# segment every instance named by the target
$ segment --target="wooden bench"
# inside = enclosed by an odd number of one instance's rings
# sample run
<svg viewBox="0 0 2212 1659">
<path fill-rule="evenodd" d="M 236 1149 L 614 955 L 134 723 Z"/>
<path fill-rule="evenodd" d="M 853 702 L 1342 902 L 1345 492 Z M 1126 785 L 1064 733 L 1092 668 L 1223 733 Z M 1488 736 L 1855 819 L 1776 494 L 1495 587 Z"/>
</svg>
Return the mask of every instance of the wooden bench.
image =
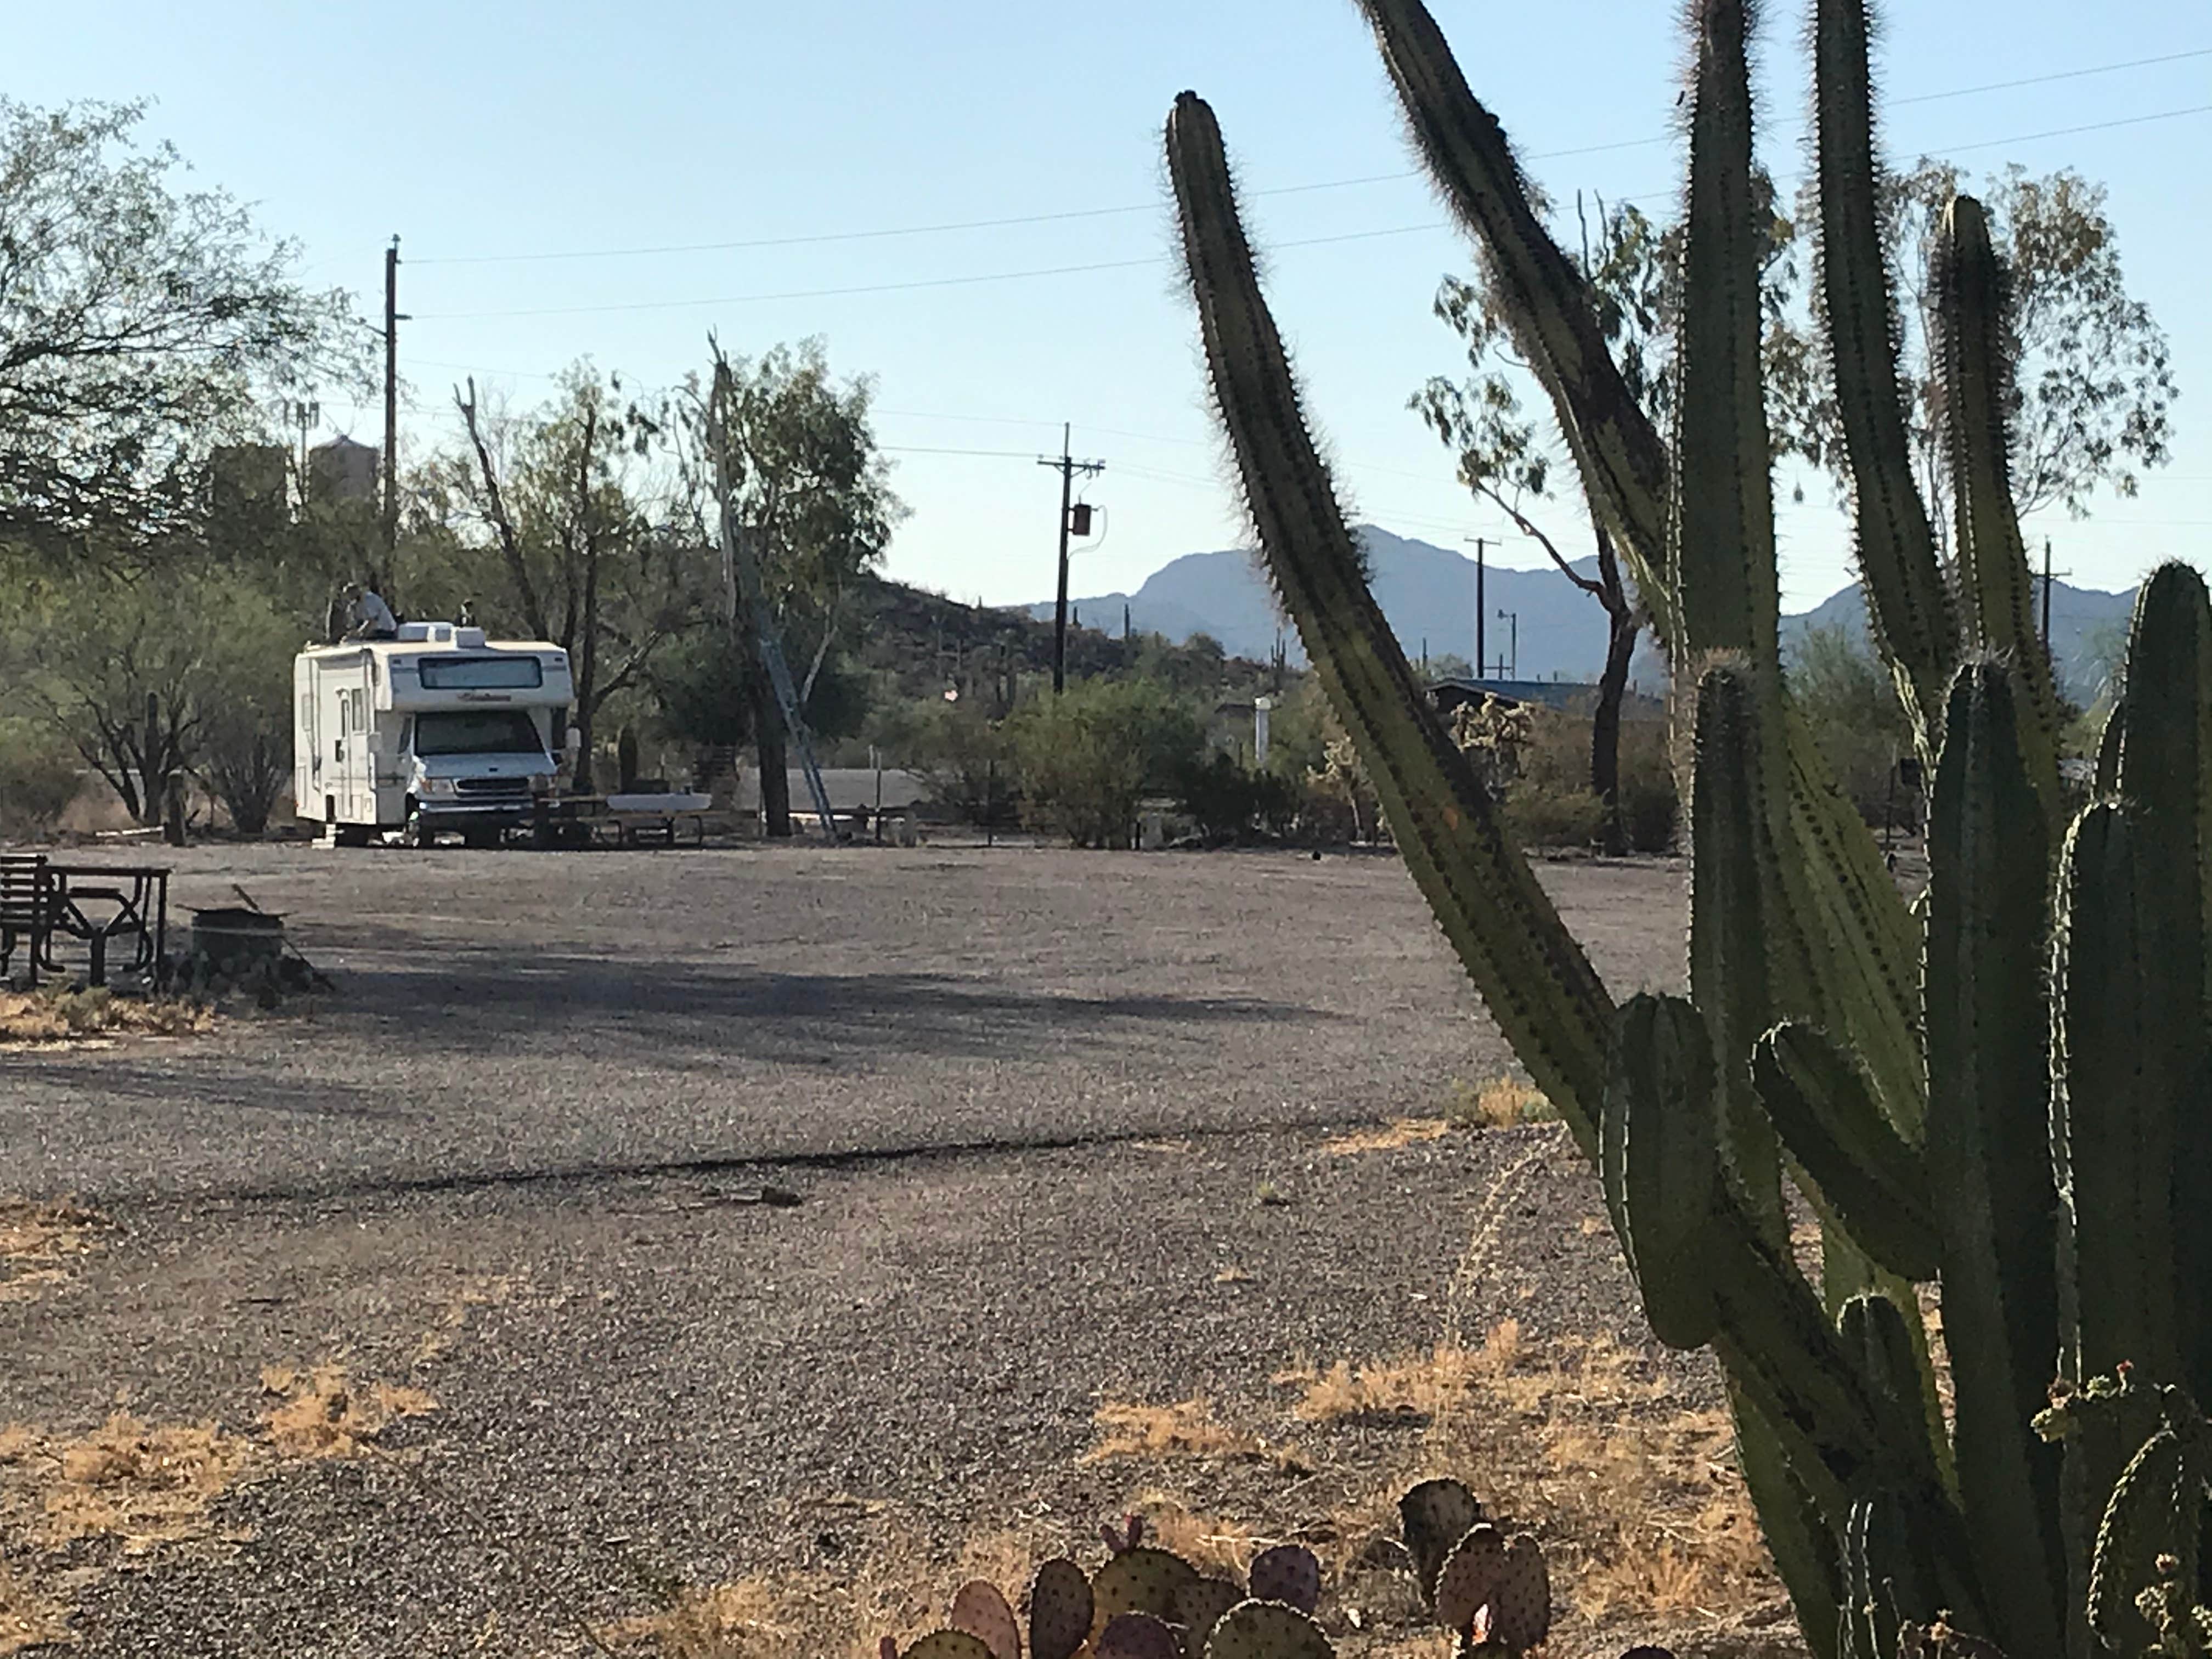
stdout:
<svg viewBox="0 0 2212 1659">
<path fill-rule="evenodd" d="M 45 854 L 0 854 L 0 980 L 8 976 L 17 945 L 24 947 L 28 982 L 35 988 L 42 969 L 49 972 L 60 971 L 52 955 L 52 939 L 58 907 L 56 887 Z"/>
</svg>

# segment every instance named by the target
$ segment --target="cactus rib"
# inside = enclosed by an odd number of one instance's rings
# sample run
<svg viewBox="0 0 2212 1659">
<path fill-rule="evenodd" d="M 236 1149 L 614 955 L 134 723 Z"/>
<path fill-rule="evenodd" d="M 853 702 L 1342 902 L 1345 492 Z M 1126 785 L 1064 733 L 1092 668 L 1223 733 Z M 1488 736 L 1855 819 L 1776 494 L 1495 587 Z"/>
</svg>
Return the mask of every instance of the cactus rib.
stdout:
<svg viewBox="0 0 2212 1659">
<path fill-rule="evenodd" d="M 2056 975 L 2062 1002 L 2063 1083 L 2051 1102 L 2052 1137 L 2063 1152 L 2065 1178 L 2058 1194 L 2071 1225 L 2074 1328 L 2066 1334 L 2067 1375 L 2078 1379 L 2128 1363 L 2160 1379 L 2179 1375 L 2172 1184 L 2178 1110 L 2194 1077 L 2198 1035 L 2196 963 L 2185 988 L 2158 953 L 2165 939 L 2158 912 L 2175 906 L 2136 806 L 2108 801 L 2085 811 L 2068 840 L 2061 892 L 2067 921 Z"/>
<path fill-rule="evenodd" d="M 1777 1241 L 1787 1237 L 1776 1135 L 1753 1093 L 1749 1065 L 1753 1044 L 1772 1022 L 1777 961 L 1796 958 L 1797 940 L 1780 892 L 1779 864 L 1765 812 L 1755 708 L 1743 675 L 1729 666 L 1710 669 L 1698 684 L 1695 724 L 1690 977 L 1692 996 L 1707 1017 L 1718 1073 L 1719 1148 L 1750 1211 Z"/>
<path fill-rule="evenodd" d="M 1676 450 L 1669 495 L 1668 560 L 1682 621 L 1680 647 L 1693 653 L 1720 650 L 1746 652 L 1758 673 L 1771 677 L 1778 666 L 1778 597 L 1770 473 L 1771 463 L 1762 374 L 1759 257 L 1752 182 L 1753 112 L 1747 52 L 1750 21 L 1746 0 L 1698 0 L 1692 13 L 1697 68 L 1691 88 L 1689 177 L 1683 258 L 1683 343 L 1678 370 Z"/>
<path fill-rule="evenodd" d="M 2021 746 L 2049 821 L 2060 819 L 2056 757 L 2057 709 L 2049 660 L 2033 620 L 2032 578 L 2009 487 L 2008 404 L 2012 385 L 2010 280 L 1992 245 L 1986 211 L 1974 198 L 1957 197 L 1944 212 L 1930 261 L 1929 283 L 1937 304 L 1936 346 L 1942 387 L 1943 435 L 1954 487 L 1956 558 L 1975 644 L 2003 655 L 2017 679 Z"/>
<path fill-rule="evenodd" d="M 1784 1024 L 1761 1038 L 1753 1060 L 1754 1085 L 1780 1136 L 1855 1243 L 1879 1264 L 1910 1280 L 1931 1280 L 1940 1269 L 1940 1234 L 1921 1154 L 1892 1129 L 1861 1073 L 1824 1034 L 1802 1024 Z"/>
<path fill-rule="evenodd" d="M 1442 196 L 1482 252 L 1486 270 L 1521 352 L 1545 386 L 1596 512 L 1627 560 L 1662 645 L 1679 636 L 1672 587 L 1664 573 L 1668 467 L 1663 441 L 1646 414 L 1630 394 L 1605 344 L 1586 281 L 1541 223 L 1498 118 L 1472 94 L 1434 19 L 1419 0 L 1359 0 L 1418 149 Z"/>
<path fill-rule="evenodd" d="M 1815 109 L 1820 203 L 1817 287 L 1852 485 L 1859 560 L 1871 625 L 1897 670 L 1898 685 L 1930 757 L 1958 643 L 1957 621 L 1939 563 L 1932 526 L 1911 468 L 1899 370 L 1899 322 L 1889 288 L 1879 206 L 1880 164 L 1875 152 L 1866 0 L 1816 0 L 1811 40 L 1817 59 Z"/>
<path fill-rule="evenodd" d="M 2112 786 L 2136 811 L 2138 840 L 2157 898 L 2144 918 L 2155 934 L 2146 945 L 2162 980 L 2212 977 L 2212 880 L 2206 879 L 2206 858 L 2212 854 L 2212 607 L 2203 576 L 2185 565 L 2166 564 L 2153 573 L 2138 594 L 2122 694 L 2111 719 L 2116 754 Z M 2184 1006 L 2172 1029 L 2159 1032 L 2165 1087 L 2174 1091 L 2168 1113 L 2172 1152 L 2169 1212 L 2177 1223 L 2212 1212 L 2212 1103 L 2206 1098 L 2212 1062 L 2203 1026 Z M 2175 1337 L 2180 1367 L 2178 1376 L 2198 1399 L 2212 1399 L 2212 1229 L 2177 1224 L 2174 1236 Z"/>
<path fill-rule="evenodd" d="M 1517 848 L 1505 835 L 1473 769 L 1417 688 L 1401 650 L 1364 582 L 1359 556 L 1301 412 L 1292 372 L 1255 277 L 1214 114 L 1188 92 L 1178 98 L 1167 127 L 1167 156 L 1181 215 L 1184 254 L 1214 392 L 1237 457 L 1247 506 L 1273 580 L 1373 778 L 1409 866 L 1493 1017 L 1586 1152 L 1593 1156 L 1612 1006 L 1598 978 Z"/>
<path fill-rule="evenodd" d="M 1971 1522 L 1985 1583 L 2005 1586 L 2002 1628 L 1990 1632 L 2008 1652 L 2059 1651 L 2056 1465 L 2027 1426 L 2045 1400 L 2057 1352 L 2055 1197 L 2049 1170 L 2048 1073 L 2040 1016 L 2044 963 L 2027 944 L 2046 937 L 2047 843 L 2018 727 L 2012 677 L 2002 664 L 1979 659 L 1960 668 L 1951 693 L 1929 822 L 1929 901 L 1926 975 L 1929 1101 L 1925 1143 L 1930 1189 L 1942 1194 L 1943 1310 L 1956 1389 L 1955 1453 L 1960 1502 Z"/>
</svg>

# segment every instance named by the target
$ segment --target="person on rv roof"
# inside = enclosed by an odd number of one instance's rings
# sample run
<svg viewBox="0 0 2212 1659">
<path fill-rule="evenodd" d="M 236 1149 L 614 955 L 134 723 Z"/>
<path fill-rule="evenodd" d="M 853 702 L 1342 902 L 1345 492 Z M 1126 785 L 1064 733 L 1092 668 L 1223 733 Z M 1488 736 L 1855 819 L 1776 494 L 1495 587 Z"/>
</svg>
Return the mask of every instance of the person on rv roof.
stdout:
<svg viewBox="0 0 2212 1659">
<path fill-rule="evenodd" d="M 473 600 L 465 599 L 459 607 L 456 620 L 457 627 L 475 627 L 479 625 Z"/>
<path fill-rule="evenodd" d="M 349 582 L 345 588 L 349 623 L 345 637 L 349 640 L 391 640 L 397 636 L 398 623 L 393 612 L 381 597 L 357 582 Z"/>
</svg>

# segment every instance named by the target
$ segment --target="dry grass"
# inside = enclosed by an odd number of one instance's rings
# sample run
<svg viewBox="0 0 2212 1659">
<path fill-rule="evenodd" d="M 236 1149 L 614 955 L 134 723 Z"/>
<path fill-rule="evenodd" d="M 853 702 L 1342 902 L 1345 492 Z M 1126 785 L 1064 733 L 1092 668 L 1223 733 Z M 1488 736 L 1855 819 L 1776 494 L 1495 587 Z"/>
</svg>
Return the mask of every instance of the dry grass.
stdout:
<svg viewBox="0 0 2212 1659">
<path fill-rule="evenodd" d="M 0 1656 L 71 1638 L 69 1607 L 58 1591 L 96 1567 L 61 1574 L 68 1549 L 85 1540 L 106 1540 L 126 1559 L 179 1546 L 226 1547 L 251 1535 L 223 1532 L 213 1514 L 218 1501 L 242 1480 L 302 1461 L 368 1455 L 377 1437 L 394 1422 L 435 1410 L 435 1402 L 420 1390 L 375 1382 L 355 1386 L 338 1365 L 264 1371 L 262 1383 L 281 1401 L 263 1414 L 258 1434 L 236 1434 L 216 1424 L 152 1424 L 122 1411 L 82 1437 L 53 1434 L 20 1424 L 0 1428 L 0 1538 L 27 1547 L 28 1561 L 0 1560 Z"/>
<path fill-rule="evenodd" d="M 1291 1410 L 1302 1421 L 1322 1423 L 1408 1416 L 1432 1422 L 1447 1416 L 1480 1382 L 1501 1380 L 1512 1367 L 1520 1350 L 1521 1328 L 1516 1321 L 1506 1320 L 1494 1328 L 1481 1346 L 1473 1349 L 1443 1343 L 1421 1354 L 1357 1366 L 1340 1358 L 1324 1372 L 1307 1360 L 1276 1374 L 1273 1380 L 1279 1386 L 1297 1386 L 1303 1391 Z"/>
<path fill-rule="evenodd" d="M 33 1300 L 68 1279 L 68 1263 L 97 1251 L 111 1223 L 96 1212 L 64 1202 L 36 1202 L 21 1200 L 0 1200 L 0 1301 Z"/>
<path fill-rule="evenodd" d="M 184 998 L 118 998 L 105 988 L 88 988 L 81 991 L 58 989 L 21 993 L 0 990 L 0 1048 L 21 1046 L 41 1047 L 100 1040 L 123 1036 L 174 1036 L 202 1034 L 212 1029 L 216 1018 L 212 1008 Z"/>
<path fill-rule="evenodd" d="M 1321 1149 L 1325 1155 L 1341 1156 L 1393 1151 L 1441 1139 L 1450 1132 L 1453 1124 L 1443 1119 L 1400 1118 L 1386 1127 L 1351 1132 L 1325 1139 Z"/>
<path fill-rule="evenodd" d="M 0 1433 L 0 1511 L 20 1533 L 45 1548 L 89 1538 L 115 1539 L 129 1556 L 212 1535 L 210 1507 L 251 1465 L 257 1448 L 212 1424 L 153 1425 L 120 1412 L 82 1437 L 49 1437 L 17 1425 Z"/>
<path fill-rule="evenodd" d="M 640 1651 L 672 1659 L 757 1659 L 793 1651 L 800 1645 L 799 1631 L 784 1621 L 788 1616 L 781 1596 L 764 1581 L 756 1579 L 703 1587 L 683 1586 L 674 1589 L 664 1607 L 595 1628 L 592 1634 L 602 1647 L 617 1652 Z"/>
<path fill-rule="evenodd" d="M 45 1594 L 15 1571 L 4 1559 L 0 1559 L 0 1656 L 74 1643 L 75 1638 L 69 1626 L 70 1607 Z"/>
<path fill-rule="evenodd" d="M 1501 1076 L 1477 1085 L 1455 1077 L 1448 1086 L 1445 1116 L 1453 1122 L 1480 1128 L 1505 1128 L 1526 1124 L 1555 1121 L 1558 1114 L 1546 1096 L 1527 1082 Z"/>
<path fill-rule="evenodd" d="M 262 1417 L 268 1443 L 280 1455 L 298 1462 L 363 1455 L 373 1440 L 394 1422 L 436 1412 L 437 1401 L 420 1389 L 381 1382 L 352 1383 L 342 1365 L 326 1364 L 309 1369 L 269 1368 L 260 1375 L 264 1392 L 281 1400 Z"/>
<path fill-rule="evenodd" d="M 1100 1439 L 1084 1455 L 1084 1462 L 1094 1463 L 1119 1459 L 1152 1462 L 1189 1458 L 1267 1458 L 1275 1455 L 1264 1440 L 1247 1431 L 1221 1423 L 1204 1396 L 1194 1397 L 1166 1406 L 1109 1400 L 1099 1405 L 1093 1418 L 1102 1432 Z"/>
<path fill-rule="evenodd" d="M 1729 1425 L 1723 1411 L 1679 1404 L 1668 1383 L 1642 1355 L 1604 1341 L 1558 1345 L 1542 1354 L 1525 1354 L 1517 1340 L 1500 1346 L 1512 1359 L 1504 1369 L 1471 1368 L 1470 1384 L 1436 1420 L 1422 1454 L 1431 1468 L 1474 1474 L 1486 1497 L 1544 1540 L 1563 1604 L 1591 1633 L 1613 1626 L 1648 1632 L 1655 1617 L 1717 1626 L 1768 1607 L 1778 1595 L 1732 1454 Z"/>
</svg>

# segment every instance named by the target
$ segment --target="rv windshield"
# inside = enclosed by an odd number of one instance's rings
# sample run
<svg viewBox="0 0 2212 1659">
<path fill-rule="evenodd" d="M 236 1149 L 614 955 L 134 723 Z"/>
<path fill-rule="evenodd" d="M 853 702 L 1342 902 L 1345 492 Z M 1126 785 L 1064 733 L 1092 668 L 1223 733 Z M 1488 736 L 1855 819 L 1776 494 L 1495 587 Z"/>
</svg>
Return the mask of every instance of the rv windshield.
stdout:
<svg viewBox="0 0 2212 1659">
<path fill-rule="evenodd" d="M 544 754 L 544 744 L 531 716 L 523 710 L 509 708 L 422 713 L 415 717 L 414 752 L 419 757 L 469 754 Z"/>
</svg>

